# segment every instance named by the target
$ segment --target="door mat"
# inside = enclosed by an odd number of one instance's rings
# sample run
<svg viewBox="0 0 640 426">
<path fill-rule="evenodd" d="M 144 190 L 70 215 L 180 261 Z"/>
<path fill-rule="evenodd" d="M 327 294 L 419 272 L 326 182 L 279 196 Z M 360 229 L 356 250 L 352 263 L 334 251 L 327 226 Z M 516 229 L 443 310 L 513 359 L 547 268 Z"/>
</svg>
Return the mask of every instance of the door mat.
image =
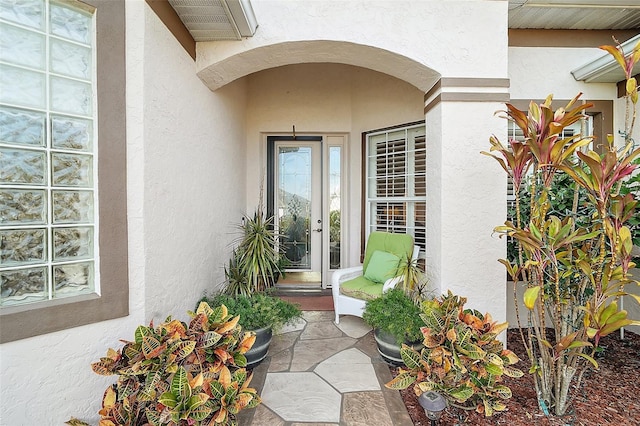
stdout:
<svg viewBox="0 0 640 426">
<path fill-rule="evenodd" d="M 298 305 L 300 306 L 301 310 L 306 311 L 333 311 L 333 299 L 331 295 L 321 295 L 317 296 L 278 296 L 282 299 Z"/>
</svg>

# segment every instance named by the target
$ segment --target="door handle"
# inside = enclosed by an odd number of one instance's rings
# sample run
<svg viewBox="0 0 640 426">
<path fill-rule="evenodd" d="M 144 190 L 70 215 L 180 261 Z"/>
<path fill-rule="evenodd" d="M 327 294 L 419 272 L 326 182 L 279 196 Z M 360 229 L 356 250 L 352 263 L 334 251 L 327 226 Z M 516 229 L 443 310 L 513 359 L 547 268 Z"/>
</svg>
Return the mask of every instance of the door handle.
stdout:
<svg viewBox="0 0 640 426">
<path fill-rule="evenodd" d="M 322 228 L 316 228 L 318 229 L 313 229 L 313 231 L 317 232 L 321 232 L 322 230 Z"/>
</svg>

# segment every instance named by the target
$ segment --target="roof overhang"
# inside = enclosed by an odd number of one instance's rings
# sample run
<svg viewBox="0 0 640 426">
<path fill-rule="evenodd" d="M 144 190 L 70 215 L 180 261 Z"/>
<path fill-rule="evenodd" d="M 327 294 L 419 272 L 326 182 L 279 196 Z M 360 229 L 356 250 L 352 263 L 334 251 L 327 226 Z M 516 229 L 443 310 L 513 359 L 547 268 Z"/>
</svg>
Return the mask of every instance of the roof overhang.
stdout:
<svg viewBox="0 0 640 426">
<path fill-rule="evenodd" d="M 574 77 L 577 81 L 584 81 L 588 83 L 594 82 L 601 83 L 616 83 L 625 79 L 625 75 L 623 70 L 613 57 L 608 53 L 604 52 L 601 56 L 585 64 L 571 72 Z M 626 55 L 631 52 L 636 45 L 640 42 L 640 33 L 620 45 Z"/>
<path fill-rule="evenodd" d="M 244 37 L 250 37 L 254 35 L 258 24 L 250 0 L 168 0 L 182 22 L 196 42 L 223 40 L 240 40 Z"/>
</svg>

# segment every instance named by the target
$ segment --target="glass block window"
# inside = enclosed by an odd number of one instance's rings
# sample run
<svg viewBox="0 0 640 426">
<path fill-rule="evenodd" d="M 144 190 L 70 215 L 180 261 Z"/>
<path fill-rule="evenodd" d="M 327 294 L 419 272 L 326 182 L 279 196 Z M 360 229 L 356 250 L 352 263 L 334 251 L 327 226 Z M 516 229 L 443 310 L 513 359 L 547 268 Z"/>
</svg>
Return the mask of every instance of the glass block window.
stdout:
<svg viewBox="0 0 640 426">
<path fill-rule="evenodd" d="M 62 298 L 95 292 L 97 270 L 97 234 L 95 213 L 97 207 L 95 122 L 94 41 L 94 10 L 81 2 L 46 0 L 0 0 L 0 305 L 4 307 Z"/>
<path fill-rule="evenodd" d="M 378 230 L 399 233 L 407 233 L 413 236 L 417 245 L 421 246 L 421 252 L 424 256 L 426 244 L 426 140 L 424 123 L 400 128 L 367 133 L 365 146 L 366 168 L 366 234 Z"/>
</svg>

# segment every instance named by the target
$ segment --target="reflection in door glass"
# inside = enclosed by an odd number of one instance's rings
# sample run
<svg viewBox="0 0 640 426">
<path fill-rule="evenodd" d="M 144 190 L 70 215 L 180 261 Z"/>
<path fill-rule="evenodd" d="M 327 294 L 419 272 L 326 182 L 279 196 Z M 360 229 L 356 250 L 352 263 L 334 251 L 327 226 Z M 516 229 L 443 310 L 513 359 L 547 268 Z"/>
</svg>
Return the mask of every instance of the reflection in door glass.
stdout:
<svg viewBox="0 0 640 426">
<path fill-rule="evenodd" d="M 329 221 L 330 231 L 329 235 L 330 257 L 330 269 L 339 269 L 341 264 L 341 253 L 340 249 L 341 233 L 341 200 L 340 196 L 341 178 L 341 146 L 334 146 L 329 148 Z"/>
<path fill-rule="evenodd" d="M 311 147 L 278 147 L 278 196 L 278 225 L 284 252 L 287 262 L 286 269 L 311 269 L 310 240 L 311 185 L 312 185 L 311 174 Z"/>
</svg>

